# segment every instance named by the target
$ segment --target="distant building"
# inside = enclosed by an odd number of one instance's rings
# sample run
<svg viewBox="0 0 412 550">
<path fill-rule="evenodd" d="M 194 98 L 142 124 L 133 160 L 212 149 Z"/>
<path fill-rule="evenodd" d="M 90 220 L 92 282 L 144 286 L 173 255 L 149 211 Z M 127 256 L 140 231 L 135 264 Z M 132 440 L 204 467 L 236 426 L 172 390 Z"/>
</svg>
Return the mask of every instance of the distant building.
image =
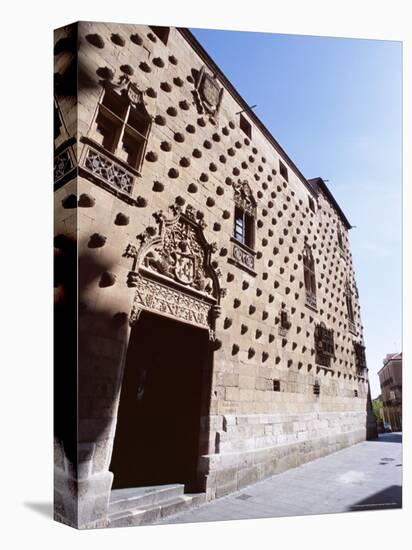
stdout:
<svg viewBox="0 0 412 550">
<path fill-rule="evenodd" d="M 402 431 L 402 353 L 395 353 L 393 354 L 387 354 L 383 362 L 383 367 L 378 373 L 380 381 L 382 401 L 383 403 L 383 416 L 384 422 L 390 425 L 393 431 Z"/>
</svg>

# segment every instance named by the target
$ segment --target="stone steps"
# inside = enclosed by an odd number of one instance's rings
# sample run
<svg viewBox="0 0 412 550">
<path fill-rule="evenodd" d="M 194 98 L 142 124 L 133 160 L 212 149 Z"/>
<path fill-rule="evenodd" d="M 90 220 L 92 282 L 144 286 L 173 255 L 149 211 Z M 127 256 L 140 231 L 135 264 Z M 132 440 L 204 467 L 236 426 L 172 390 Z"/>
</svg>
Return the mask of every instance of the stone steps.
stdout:
<svg viewBox="0 0 412 550">
<path fill-rule="evenodd" d="M 205 502 L 205 493 L 191 494 L 184 494 L 184 485 L 176 484 L 150 487 L 114 490 L 111 495 L 109 509 L 109 527 L 120 527 L 151 524 L 161 520 L 166 517 L 199 505 Z"/>
</svg>

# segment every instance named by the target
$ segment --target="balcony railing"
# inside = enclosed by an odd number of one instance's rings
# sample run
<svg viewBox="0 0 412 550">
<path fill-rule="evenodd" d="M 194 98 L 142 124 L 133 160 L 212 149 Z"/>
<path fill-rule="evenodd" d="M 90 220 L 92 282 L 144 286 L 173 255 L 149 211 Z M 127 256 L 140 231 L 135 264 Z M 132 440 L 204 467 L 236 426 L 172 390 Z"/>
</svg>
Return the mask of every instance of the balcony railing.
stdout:
<svg viewBox="0 0 412 550">
<path fill-rule="evenodd" d="M 57 149 L 54 155 L 54 187 L 59 187 L 72 176 L 69 175 L 75 170 L 76 166 L 76 161 L 74 153 L 70 143 L 66 142 L 61 148 Z"/>
<path fill-rule="evenodd" d="M 117 190 L 128 195 L 130 195 L 133 189 L 134 181 L 133 175 L 119 163 L 110 158 L 102 152 L 96 150 L 89 145 L 87 149 L 84 161 L 83 166 L 87 171 L 102 182 Z"/>
</svg>

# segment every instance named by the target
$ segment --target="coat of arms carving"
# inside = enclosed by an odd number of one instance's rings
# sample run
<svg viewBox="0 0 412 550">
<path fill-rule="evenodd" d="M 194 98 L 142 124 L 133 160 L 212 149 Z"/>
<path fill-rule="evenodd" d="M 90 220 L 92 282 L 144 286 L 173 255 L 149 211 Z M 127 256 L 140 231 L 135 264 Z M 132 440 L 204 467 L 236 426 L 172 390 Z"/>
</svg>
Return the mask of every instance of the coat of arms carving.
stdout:
<svg viewBox="0 0 412 550">
<path fill-rule="evenodd" d="M 215 249 L 215 245 L 207 243 L 203 235 L 202 224 L 196 217 L 196 213 L 189 205 L 184 212 L 181 207 L 173 205 L 171 218 L 161 211 L 153 214 L 159 226 L 157 232 L 145 232 L 139 236 L 141 246 L 129 245 L 123 256 L 133 258 L 133 270 L 129 272 L 128 281 L 129 286 L 136 287 L 137 292 L 131 320 L 136 320 L 137 310 L 146 309 L 177 318 L 180 320 L 206 328 L 214 335 L 214 320 L 218 316 L 220 297 L 224 295 L 224 290 L 220 288 L 218 277 L 219 273 L 211 266 L 211 254 Z M 167 295 L 169 299 L 160 299 Z"/>
<path fill-rule="evenodd" d="M 206 72 L 205 67 L 202 67 L 197 76 L 195 83 L 195 91 L 193 92 L 197 108 L 200 114 L 205 113 L 209 115 L 212 122 L 215 123 L 219 112 L 223 94 L 223 87 L 221 87 L 216 79 Z"/>
</svg>

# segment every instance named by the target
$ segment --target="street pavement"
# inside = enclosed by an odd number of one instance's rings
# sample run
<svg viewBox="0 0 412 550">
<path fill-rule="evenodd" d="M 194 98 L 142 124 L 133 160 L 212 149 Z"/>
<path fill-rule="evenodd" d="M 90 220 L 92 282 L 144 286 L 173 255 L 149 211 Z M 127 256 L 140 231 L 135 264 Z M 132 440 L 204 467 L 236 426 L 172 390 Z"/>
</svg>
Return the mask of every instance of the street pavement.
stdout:
<svg viewBox="0 0 412 550">
<path fill-rule="evenodd" d="M 179 513 L 172 517 L 166 518 L 159 523 L 179 523 L 213 521 L 335 513 L 349 511 L 357 511 L 402 508 L 402 433 L 388 433 L 380 435 L 378 440 L 366 441 L 256 483 L 237 492 L 205 504 L 195 509 Z"/>
</svg>

